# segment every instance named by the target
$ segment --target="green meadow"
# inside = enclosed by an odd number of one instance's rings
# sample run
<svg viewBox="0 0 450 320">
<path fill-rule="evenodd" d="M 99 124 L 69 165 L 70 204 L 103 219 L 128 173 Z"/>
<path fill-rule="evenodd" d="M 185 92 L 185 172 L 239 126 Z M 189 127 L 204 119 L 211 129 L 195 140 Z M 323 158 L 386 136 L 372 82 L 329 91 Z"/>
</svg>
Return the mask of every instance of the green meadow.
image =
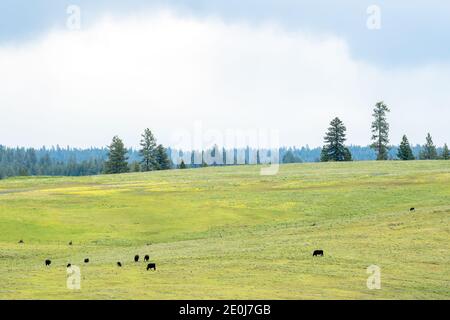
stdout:
<svg viewBox="0 0 450 320">
<path fill-rule="evenodd" d="M 208 168 L 86 177 L 25 177 L 0 180 L 0 299 L 450 299 L 450 161 L 388 161 L 281 165 L 278 175 L 261 177 L 258 166 L 208 167 Z M 81 268 L 81 290 L 71 290 L 66 287 L 66 266 L 69 262 Z M 381 289 L 369 290 L 366 284 L 369 265 L 378 265 L 381 271 Z M 150 261 L 157 263 L 157 271 L 146 271 L 146 263 L 133 261 L 134 254 L 150 254 Z M 325 257 L 312 257 L 314 249 L 324 249 Z M 53 260 L 50 267 L 44 267 L 45 258 Z M 122 269 L 116 266 L 117 261 L 124 263 Z M 84 258 L 90 258 L 88 265 L 83 263 Z"/>
</svg>

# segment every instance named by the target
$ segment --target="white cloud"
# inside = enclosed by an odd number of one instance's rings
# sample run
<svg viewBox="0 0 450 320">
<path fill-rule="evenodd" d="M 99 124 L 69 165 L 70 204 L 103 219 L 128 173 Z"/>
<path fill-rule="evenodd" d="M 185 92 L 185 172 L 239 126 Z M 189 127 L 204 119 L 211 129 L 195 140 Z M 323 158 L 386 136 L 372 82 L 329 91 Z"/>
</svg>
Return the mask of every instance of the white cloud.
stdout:
<svg viewBox="0 0 450 320">
<path fill-rule="evenodd" d="M 370 138 L 371 107 L 382 98 L 392 109 L 391 117 L 392 143 L 398 143 L 403 133 L 408 134 L 412 143 L 422 143 L 427 132 L 431 131 L 437 143 L 441 144 L 448 139 L 448 120 L 450 116 L 450 69 L 449 65 L 419 66 L 414 69 L 384 70 L 353 59 L 345 42 L 338 37 L 287 31 L 273 24 L 254 26 L 243 24 L 227 24 L 217 19 L 197 19 L 162 12 L 130 17 L 109 17 L 80 32 L 56 30 L 42 38 L 15 46 L 0 46 L 0 144 L 34 146 L 58 144 L 76 146 L 106 145 L 116 133 L 129 145 L 137 145 L 140 134 L 146 126 L 152 128 L 162 143 L 171 144 L 172 134 L 179 129 L 193 129 L 195 121 L 202 121 L 204 129 L 224 129 L 268 128 L 279 129 L 282 145 L 320 145 L 329 121 L 335 116 L 341 117 L 348 129 L 348 143 L 367 145 Z"/>
</svg>

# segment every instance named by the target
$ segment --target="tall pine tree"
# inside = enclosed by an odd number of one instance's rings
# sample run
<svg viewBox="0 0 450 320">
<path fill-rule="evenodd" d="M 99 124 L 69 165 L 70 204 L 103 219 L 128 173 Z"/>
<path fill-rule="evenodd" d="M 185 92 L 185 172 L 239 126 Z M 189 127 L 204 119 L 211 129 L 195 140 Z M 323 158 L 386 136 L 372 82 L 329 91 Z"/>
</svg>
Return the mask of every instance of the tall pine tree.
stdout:
<svg viewBox="0 0 450 320">
<path fill-rule="evenodd" d="M 436 148 L 433 142 L 432 137 L 430 133 L 428 133 L 426 139 L 426 143 L 422 148 L 421 152 L 420 153 L 420 159 L 425 160 L 434 160 L 438 157 Z"/>
<path fill-rule="evenodd" d="M 410 144 L 406 135 L 404 135 L 400 144 L 397 155 L 400 160 L 414 160 L 415 158 L 412 151 Z"/>
<path fill-rule="evenodd" d="M 112 142 L 108 148 L 108 159 L 105 163 L 105 173 L 110 174 L 129 172 L 128 171 L 127 155 L 126 157 L 127 150 L 124 146 L 123 142 L 118 136 L 114 136 Z"/>
<path fill-rule="evenodd" d="M 141 162 L 141 171 L 149 171 L 157 169 L 156 154 L 156 140 L 152 133 L 150 129 L 147 128 L 142 135 L 142 138 L 140 142 L 141 149 L 139 151 L 140 156 L 142 157 Z"/>
<path fill-rule="evenodd" d="M 388 160 L 388 156 L 389 130 L 389 126 L 386 114 L 390 111 L 383 101 L 376 103 L 373 113 L 374 120 L 371 127 L 372 129 L 372 138 L 373 142 L 371 146 L 377 153 L 377 160 Z"/>
<path fill-rule="evenodd" d="M 325 144 L 322 150 L 321 157 L 321 161 L 325 162 L 330 161 L 351 161 L 352 159 L 351 154 L 348 148 L 343 144 L 346 140 L 346 128 L 343 123 L 340 119 L 336 117 L 336 118 L 331 121 L 330 126 L 324 138 L 324 142 Z"/>
<path fill-rule="evenodd" d="M 444 145 L 441 157 L 444 160 L 449 160 L 450 158 L 450 154 L 449 149 L 447 144 L 444 144 Z"/>
</svg>

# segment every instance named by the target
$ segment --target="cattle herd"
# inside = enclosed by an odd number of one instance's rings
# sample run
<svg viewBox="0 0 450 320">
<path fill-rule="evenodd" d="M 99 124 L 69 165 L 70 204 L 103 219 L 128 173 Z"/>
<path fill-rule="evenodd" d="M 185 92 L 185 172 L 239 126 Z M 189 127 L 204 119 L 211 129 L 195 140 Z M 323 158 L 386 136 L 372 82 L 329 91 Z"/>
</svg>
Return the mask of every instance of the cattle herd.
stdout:
<svg viewBox="0 0 450 320">
<path fill-rule="evenodd" d="M 324 255 L 324 251 L 322 250 L 314 250 L 313 253 L 313 257 L 321 256 L 322 258 Z M 156 271 L 156 264 L 154 263 L 148 263 L 147 266 L 146 270 L 152 270 Z M 52 263 L 50 259 L 46 259 L 45 262 L 45 266 L 49 267 Z M 139 262 L 140 257 L 138 256 L 140 255 L 135 255 L 134 258 L 134 262 Z M 150 255 L 145 255 L 144 258 L 144 262 L 149 262 L 150 257 L 148 256 Z M 122 267 L 122 262 L 118 260 L 117 265 L 118 267 Z M 89 258 L 85 258 L 83 263 L 89 263 Z M 413 212 L 416 210 L 413 206 L 409 211 Z M 21 244 L 24 244 L 24 240 L 21 240 L 17 243 Z M 67 266 L 67 268 L 71 267 L 71 266 L 70 262 Z M 71 241 L 67 244 L 72 245 L 72 241 Z M 312 225 L 315 226 L 315 224 Z"/>
<path fill-rule="evenodd" d="M 156 263 L 148 263 L 147 266 L 146 270 L 152 270 L 156 271 Z M 314 250 L 313 254 L 314 258 L 316 256 L 324 256 L 324 254 L 323 250 Z M 49 267 L 52 263 L 50 259 L 46 259 L 45 262 L 45 266 Z M 134 262 L 139 262 L 140 256 L 135 254 L 134 258 Z M 148 262 L 150 258 L 149 255 L 145 255 L 144 258 L 144 262 Z M 118 267 L 122 267 L 123 266 L 121 261 L 119 261 L 116 263 Z M 89 263 L 89 258 L 85 258 L 83 263 Z M 67 264 L 67 268 L 71 267 L 71 263 Z M 20 240 L 19 243 L 24 243 L 23 240 Z M 72 245 L 72 241 L 68 243 L 70 244 L 68 245 Z"/>
<path fill-rule="evenodd" d="M 148 263 L 147 266 L 146 270 L 152 270 L 156 271 L 156 263 Z M 46 259 L 44 262 L 46 267 L 48 267 L 50 266 L 52 262 L 50 259 Z M 148 254 L 144 256 L 144 262 L 148 262 L 150 260 L 150 256 Z M 138 263 L 140 258 L 139 255 L 135 255 L 134 258 L 134 262 Z M 116 263 L 118 267 L 122 267 L 123 266 L 121 261 L 119 261 Z M 84 263 L 89 263 L 89 258 L 85 258 L 84 261 Z M 67 268 L 71 267 L 71 263 L 69 263 L 68 265 L 67 263 Z M 22 244 L 24 243 L 23 240 L 20 240 L 19 243 Z M 69 245 L 72 245 L 72 241 L 71 242 L 70 240 Z"/>
</svg>

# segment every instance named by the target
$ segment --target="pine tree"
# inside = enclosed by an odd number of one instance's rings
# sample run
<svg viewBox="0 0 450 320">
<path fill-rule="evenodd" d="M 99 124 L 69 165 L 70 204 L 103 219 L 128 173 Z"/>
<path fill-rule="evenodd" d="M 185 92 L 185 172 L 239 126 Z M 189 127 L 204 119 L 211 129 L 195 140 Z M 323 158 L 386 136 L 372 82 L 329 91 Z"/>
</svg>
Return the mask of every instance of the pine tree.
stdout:
<svg viewBox="0 0 450 320">
<path fill-rule="evenodd" d="M 165 148 L 160 144 L 156 147 L 155 158 L 157 165 L 157 170 L 165 170 L 170 169 L 171 165 L 171 163 L 167 154 L 167 152 Z"/>
<path fill-rule="evenodd" d="M 389 138 L 389 125 L 386 118 L 386 113 L 390 112 L 389 108 L 382 102 L 378 102 L 375 106 L 373 113 L 374 120 L 371 127 L 372 129 L 372 140 L 374 141 L 371 146 L 377 153 L 377 160 L 387 160 L 389 147 L 388 148 Z"/>
<path fill-rule="evenodd" d="M 105 163 L 105 173 L 110 174 L 121 173 L 128 172 L 127 155 L 126 157 L 127 150 L 124 146 L 123 142 L 118 136 L 114 136 L 111 144 L 108 148 L 108 159 Z"/>
<path fill-rule="evenodd" d="M 141 167 L 142 171 L 149 171 L 157 169 L 156 154 L 156 140 L 152 133 L 150 129 L 147 128 L 142 135 L 142 138 L 140 142 L 141 150 L 140 148 L 139 153 L 142 158 L 141 163 Z"/>
<path fill-rule="evenodd" d="M 415 158 L 412 151 L 411 147 L 407 138 L 406 135 L 404 135 L 400 144 L 397 155 L 400 160 L 414 160 Z"/>
<path fill-rule="evenodd" d="M 326 135 L 324 139 L 325 144 L 322 150 L 321 157 L 321 161 L 325 162 L 330 161 L 351 161 L 352 158 L 349 149 L 343 144 L 346 140 L 346 128 L 343 123 L 340 119 L 336 117 L 336 118 L 331 121 L 330 126 Z"/>
<path fill-rule="evenodd" d="M 444 160 L 449 160 L 450 158 L 450 154 L 449 149 L 447 145 L 448 144 L 444 144 L 444 145 L 441 157 Z"/>
<path fill-rule="evenodd" d="M 437 159 L 437 152 L 436 148 L 434 144 L 430 133 L 428 133 L 426 139 L 426 144 L 422 147 L 422 151 L 420 153 L 420 159 L 425 160 L 432 160 Z"/>
<path fill-rule="evenodd" d="M 185 166 L 184 160 L 182 160 L 179 166 L 179 169 L 186 169 L 186 164 Z"/>
</svg>

